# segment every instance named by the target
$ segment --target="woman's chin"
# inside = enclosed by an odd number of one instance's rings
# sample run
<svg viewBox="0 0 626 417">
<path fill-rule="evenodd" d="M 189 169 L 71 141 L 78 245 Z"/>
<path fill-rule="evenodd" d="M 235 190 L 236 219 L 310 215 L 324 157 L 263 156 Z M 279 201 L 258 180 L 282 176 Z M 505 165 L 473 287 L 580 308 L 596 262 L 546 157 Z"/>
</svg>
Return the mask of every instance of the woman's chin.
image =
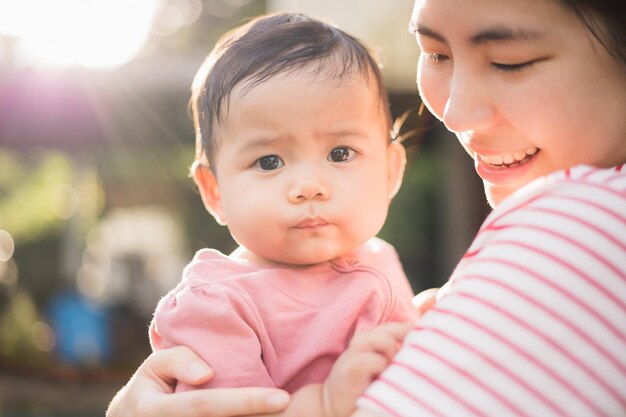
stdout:
<svg viewBox="0 0 626 417">
<path fill-rule="evenodd" d="M 500 203 L 512 194 L 516 190 L 501 186 L 497 186 L 486 181 L 483 181 L 484 186 L 484 190 L 487 200 L 487 201 L 492 208 L 496 208 Z"/>
</svg>

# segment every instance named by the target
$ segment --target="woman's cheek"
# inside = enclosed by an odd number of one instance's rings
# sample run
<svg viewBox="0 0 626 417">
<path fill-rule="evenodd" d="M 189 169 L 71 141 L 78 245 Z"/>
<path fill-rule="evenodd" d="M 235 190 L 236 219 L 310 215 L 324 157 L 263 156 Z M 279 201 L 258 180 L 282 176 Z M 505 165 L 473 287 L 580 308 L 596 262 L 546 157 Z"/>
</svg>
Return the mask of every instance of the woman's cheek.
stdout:
<svg viewBox="0 0 626 417">
<path fill-rule="evenodd" d="M 423 102 L 433 115 L 440 119 L 442 118 L 447 98 L 447 84 L 445 80 L 445 75 L 441 72 L 429 67 L 427 64 L 420 63 L 418 67 L 417 78 L 418 90 Z"/>
</svg>

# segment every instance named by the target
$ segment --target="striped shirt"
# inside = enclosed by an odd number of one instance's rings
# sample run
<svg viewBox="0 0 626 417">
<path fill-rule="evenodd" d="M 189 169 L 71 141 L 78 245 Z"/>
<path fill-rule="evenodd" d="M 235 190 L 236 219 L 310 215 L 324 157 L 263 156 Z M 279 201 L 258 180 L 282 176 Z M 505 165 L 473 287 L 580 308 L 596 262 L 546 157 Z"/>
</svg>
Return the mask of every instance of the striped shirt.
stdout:
<svg viewBox="0 0 626 417">
<path fill-rule="evenodd" d="M 626 416 L 626 164 L 612 169 L 600 169 L 583 166 L 555 173 L 531 183 L 503 202 L 486 220 L 443 291 L 435 307 L 420 320 L 406 338 L 403 348 L 388 367 L 357 402 L 359 406 L 382 416 L 604 416 Z"/>
</svg>

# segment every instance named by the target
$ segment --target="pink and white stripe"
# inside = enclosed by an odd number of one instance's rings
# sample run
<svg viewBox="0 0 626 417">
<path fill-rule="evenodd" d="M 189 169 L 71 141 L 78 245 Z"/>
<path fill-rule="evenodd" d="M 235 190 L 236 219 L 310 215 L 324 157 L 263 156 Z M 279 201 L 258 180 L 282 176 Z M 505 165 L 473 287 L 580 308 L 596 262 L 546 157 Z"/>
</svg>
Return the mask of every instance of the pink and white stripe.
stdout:
<svg viewBox="0 0 626 417">
<path fill-rule="evenodd" d="M 405 340 L 405 344 L 390 366 L 359 400 L 358 405 L 382 416 L 406 417 L 429 416 L 626 416 L 626 169 L 621 166 L 613 169 L 579 167 L 556 173 L 531 185 L 507 200 L 490 215 L 455 271 L 436 307 L 426 314 Z"/>
</svg>

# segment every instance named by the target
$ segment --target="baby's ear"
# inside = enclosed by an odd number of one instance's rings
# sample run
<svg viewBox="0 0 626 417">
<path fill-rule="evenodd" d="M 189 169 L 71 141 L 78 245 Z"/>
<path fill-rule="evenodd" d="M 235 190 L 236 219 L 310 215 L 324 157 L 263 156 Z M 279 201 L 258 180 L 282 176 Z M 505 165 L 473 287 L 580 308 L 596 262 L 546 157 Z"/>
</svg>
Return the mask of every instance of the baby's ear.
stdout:
<svg viewBox="0 0 626 417">
<path fill-rule="evenodd" d="M 220 225 L 226 225 L 227 223 L 222 207 L 220 194 L 216 177 L 213 171 L 207 166 L 203 164 L 195 163 L 192 169 L 192 175 L 195 182 L 199 189 L 204 206 Z"/>
<path fill-rule="evenodd" d="M 402 182 L 406 164 L 406 152 L 404 146 L 399 142 L 394 141 L 389 143 L 387 151 L 388 155 L 388 181 L 389 199 L 391 200 L 397 193 Z"/>
</svg>

